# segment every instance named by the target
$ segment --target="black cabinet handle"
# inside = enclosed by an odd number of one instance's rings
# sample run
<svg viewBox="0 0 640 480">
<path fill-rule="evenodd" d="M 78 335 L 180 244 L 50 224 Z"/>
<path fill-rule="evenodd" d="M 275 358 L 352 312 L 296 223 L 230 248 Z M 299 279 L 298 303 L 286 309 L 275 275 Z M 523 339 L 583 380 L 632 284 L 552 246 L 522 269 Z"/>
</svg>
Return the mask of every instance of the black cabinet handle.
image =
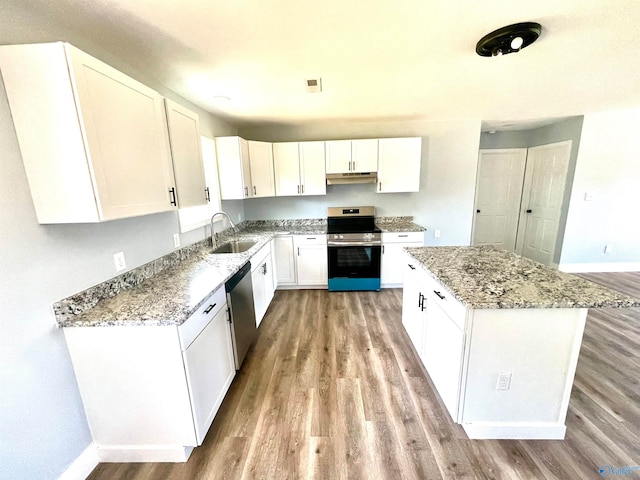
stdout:
<svg viewBox="0 0 640 480">
<path fill-rule="evenodd" d="M 177 206 L 176 195 L 175 188 L 173 187 L 169 189 L 169 191 L 171 196 L 171 200 L 170 201 L 171 205 Z"/>
<path fill-rule="evenodd" d="M 482 210 L 478 209 L 477 208 L 476 213 L 481 213 L 481 211 Z"/>
<path fill-rule="evenodd" d="M 439 298 L 442 300 L 446 300 L 446 297 L 443 295 L 438 291 L 434 290 L 434 292 L 438 297 Z"/>
<path fill-rule="evenodd" d="M 205 190 L 206 198 L 207 202 L 210 202 L 210 194 L 209 187 L 206 187 Z"/>
<path fill-rule="evenodd" d="M 254 196 L 257 195 L 256 191 L 256 187 L 254 186 L 253 185 L 253 190 Z"/>
<path fill-rule="evenodd" d="M 245 186 L 244 188 L 245 190 L 245 197 L 248 197 L 249 196 L 248 187 Z"/>
<path fill-rule="evenodd" d="M 208 314 L 217 304 L 216 303 L 209 305 L 204 311 L 203 313 L 206 314 Z"/>
<path fill-rule="evenodd" d="M 532 213 L 532 210 L 531 209 L 527 209 L 526 212 L 527 213 Z"/>
<path fill-rule="evenodd" d="M 426 307 L 426 303 L 425 305 L 427 299 L 426 296 L 425 296 L 421 294 L 422 298 L 422 301 L 420 307 L 421 311 L 424 311 Z"/>
<path fill-rule="evenodd" d="M 413 265 L 409 264 L 408 265 L 411 270 L 415 270 L 415 267 Z"/>
<path fill-rule="evenodd" d="M 418 307 L 421 308 L 422 308 L 422 304 L 424 299 L 424 297 L 421 292 L 419 292 L 418 297 Z"/>
</svg>

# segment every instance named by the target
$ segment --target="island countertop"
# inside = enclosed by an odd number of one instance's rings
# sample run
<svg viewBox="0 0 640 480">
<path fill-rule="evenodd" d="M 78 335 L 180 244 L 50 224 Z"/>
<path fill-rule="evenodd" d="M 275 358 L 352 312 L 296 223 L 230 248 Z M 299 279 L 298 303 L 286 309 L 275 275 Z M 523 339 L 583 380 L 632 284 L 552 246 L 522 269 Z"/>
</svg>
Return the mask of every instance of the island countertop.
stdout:
<svg viewBox="0 0 640 480">
<path fill-rule="evenodd" d="M 640 307 L 640 299 L 636 299 L 571 274 L 563 273 L 511 252 L 491 246 L 464 246 L 460 247 L 409 247 L 405 249 L 409 256 L 452 295 L 466 306 L 475 309 L 557 308 L 565 308 Z"/>
</svg>

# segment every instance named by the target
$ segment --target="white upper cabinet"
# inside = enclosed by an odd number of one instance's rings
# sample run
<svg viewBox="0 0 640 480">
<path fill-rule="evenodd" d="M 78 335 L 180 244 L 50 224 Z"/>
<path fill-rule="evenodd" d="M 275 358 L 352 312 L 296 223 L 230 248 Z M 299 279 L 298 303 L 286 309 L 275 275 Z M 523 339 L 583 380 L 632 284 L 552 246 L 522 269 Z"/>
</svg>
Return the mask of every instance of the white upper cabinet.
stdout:
<svg viewBox="0 0 640 480">
<path fill-rule="evenodd" d="M 163 97 L 153 90 L 70 45 L 59 43 L 6 46 L 0 47 L 0 66 L 37 216 L 40 223 L 72 223 L 97 222 L 171 210 L 175 210 L 175 189 Z"/>
<path fill-rule="evenodd" d="M 421 150 L 422 139 L 419 136 L 409 138 L 386 138 L 378 140 L 378 193 L 401 192 L 419 192 L 420 180 Z"/>
<path fill-rule="evenodd" d="M 352 171 L 351 167 L 352 161 L 352 144 L 351 140 L 334 140 L 325 142 L 326 170 L 326 174 L 347 173 Z"/>
<path fill-rule="evenodd" d="M 355 173 L 376 172 L 378 168 L 378 139 L 363 139 L 361 140 L 337 140 L 325 142 L 326 156 L 326 174 L 347 173 Z"/>
<path fill-rule="evenodd" d="M 325 151 L 325 142 L 321 141 L 314 141 L 310 142 L 299 142 L 300 160 L 301 195 L 326 195 Z"/>
<path fill-rule="evenodd" d="M 249 157 L 252 185 L 252 191 L 253 197 L 275 197 L 274 170 L 272 143 L 256 141 L 248 141 Z"/>
<path fill-rule="evenodd" d="M 300 194 L 300 166 L 299 147 L 298 142 L 281 142 L 273 144 L 274 169 L 275 175 L 275 188 L 277 196 L 292 196 Z"/>
<path fill-rule="evenodd" d="M 362 139 L 358 140 L 352 140 L 351 143 L 352 173 L 376 172 L 378 169 L 378 139 Z"/>
<path fill-rule="evenodd" d="M 275 176 L 275 188 L 277 196 L 316 195 L 326 195 L 325 168 L 325 157 L 324 142 L 318 141 L 316 142 L 281 142 L 273 144 L 273 152 Z"/>
<path fill-rule="evenodd" d="M 226 200 L 250 198 L 253 196 L 253 186 L 251 180 L 251 172 L 250 167 L 248 142 L 240 137 L 236 136 L 231 136 L 227 137 L 215 137 L 220 185 L 221 200 Z"/>
<path fill-rule="evenodd" d="M 176 183 L 178 207 L 183 208 L 207 204 L 208 197 L 201 148 L 201 140 L 199 130 L 199 118 L 197 114 L 168 99 L 165 98 L 167 119 L 171 152 Z"/>
</svg>

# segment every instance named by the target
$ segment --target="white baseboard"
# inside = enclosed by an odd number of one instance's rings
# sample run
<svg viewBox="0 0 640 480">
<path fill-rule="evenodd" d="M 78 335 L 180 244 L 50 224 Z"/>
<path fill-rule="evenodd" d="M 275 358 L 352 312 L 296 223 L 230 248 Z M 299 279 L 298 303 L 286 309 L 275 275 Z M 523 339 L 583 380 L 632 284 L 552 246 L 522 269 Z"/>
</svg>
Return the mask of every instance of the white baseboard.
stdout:
<svg viewBox="0 0 640 480">
<path fill-rule="evenodd" d="M 516 422 L 511 423 L 501 422 L 480 422 L 474 423 L 461 424 L 470 439 L 551 439 L 560 440 L 565 438 L 566 426 L 560 423 L 550 423 Z"/>
<path fill-rule="evenodd" d="M 72 463 L 62 474 L 58 480 L 85 480 L 91 473 L 99 463 L 95 443 L 92 442 Z"/>
<path fill-rule="evenodd" d="M 571 273 L 610 272 L 631 272 L 640 271 L 640 262 L 611 262 L 607 263 L 565 263 L 559 265 L 559 270 L 565 272 Z"/>
<path fill-rule="evenodd" d="M 277 286 L 277 290 L 301 290 L 306 289 L 304 290 L 313 289 L 320 289 L 327 290 L 328 286 L 326 284 L 324 285 L 279 285 Z"/>
<path fill-rule="evenodd" d="M 170 445 L 162 446 L 119 445 L 117 446 L 97 446 L 97 457 L 99 462 L 110 463 L 154 462 L 171 462 L 178 463 L 187 461 L 194 448 L 195 447 L 177 446 Z"/>
</svg>

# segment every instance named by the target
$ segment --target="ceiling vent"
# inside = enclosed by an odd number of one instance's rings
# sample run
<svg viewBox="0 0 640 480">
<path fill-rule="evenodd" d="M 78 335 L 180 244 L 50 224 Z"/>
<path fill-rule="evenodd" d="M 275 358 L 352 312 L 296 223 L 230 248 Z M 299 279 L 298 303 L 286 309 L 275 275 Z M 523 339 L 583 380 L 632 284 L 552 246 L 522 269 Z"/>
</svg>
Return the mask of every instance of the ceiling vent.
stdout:
<svg viewBox="0 0 640 480">
<path fill-rule="evenodd" d="M 321 92 L 322 90 L 322 86 L 321 79 L 319 76 L 318 78 L 310 79 L 305 80 L 306 87 L 306 91 L 309 93 L 314 93 Z"/>
</svg>

